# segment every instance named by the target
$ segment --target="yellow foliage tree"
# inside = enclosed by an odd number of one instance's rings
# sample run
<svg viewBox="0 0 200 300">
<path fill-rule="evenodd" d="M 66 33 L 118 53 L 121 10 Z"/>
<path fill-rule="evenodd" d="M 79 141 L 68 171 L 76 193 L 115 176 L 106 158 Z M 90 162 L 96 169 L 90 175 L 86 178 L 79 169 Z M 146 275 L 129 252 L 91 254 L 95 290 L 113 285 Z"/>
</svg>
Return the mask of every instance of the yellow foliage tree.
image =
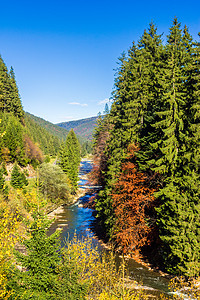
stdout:
<svg viewBox="0 0 200 300">
<path fill-rule="evenodd" d="M 6 290 L 7 280 L 7 275 L 9 271 L 12 261 L 12 257 L 13 259 L 12 253 L 14 246 L 16 243 L 18 239 L 18 230 L 21 222 L 18 219 L 18 213 L 17 211 L 13 212 L 8 206 L 8 204 L 0 200 L 0 299 L 7 299 L 9 298 L 11 293 Z"/>
<path fill-rule="evenodd" d="M 141 300 L 149 299 L 142 289 L 137 290 L 135 289 L 137 284 L 133 282 L 132 288 L 131 289 L 127 287 L 125 276 L 125 266 L 123 262 L 117 270 L 114 254 L 111 252 L 103 255 L 92 245 L 94 241 L 90 237 L 80 241 L 76 235 L 72 241 L 66 243 L 66 250 L 68 258 L 72 257 L 76 259 L 76 264 L 79 268 L 79 279 L 81 283 L 85 283 L 88 287 L 87 299 L 109 300 L 115 300 L 119 299 L 128 300 L 136 300 L 143 299 Z M 81 272 L 80 270 L 81 265 Z"/>
</svg>

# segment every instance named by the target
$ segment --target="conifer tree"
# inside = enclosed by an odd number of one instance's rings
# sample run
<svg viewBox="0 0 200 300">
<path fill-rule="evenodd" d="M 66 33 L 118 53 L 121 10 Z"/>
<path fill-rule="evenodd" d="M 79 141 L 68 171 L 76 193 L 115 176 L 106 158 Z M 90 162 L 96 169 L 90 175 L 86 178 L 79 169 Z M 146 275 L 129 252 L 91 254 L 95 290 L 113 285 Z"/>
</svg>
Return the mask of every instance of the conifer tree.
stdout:
<svg viewBox="0 0 200 300">
<path fill-rule="evenodd" d="M 43 213 L 35 212 L 33 215 L 34 220 L 28 230 L 29 236 L 23 243 L 26 247 L 26 254 L 15 251 L 15 254 L 18 262 L 24 269 L 24 271 L 17 271 L 12 283 L 14 287 L 12 291 L 13 296 L 24 300 L 33 299 L 55 299 L 66 300 L 85 299 L 85 295 L 87 291 L 86 284 L 78 282 L 79 274 L 78 272 L 79 268 L 75 263 L 75 259 L 67 254 L 64 249 L 61 249 L 60 238 L 60 231 L 57 231 L 49 236 L 47 231 L 51 223 L 51 221 L 44 217 Z"/>
<path fill-rule="evenodd" d="M 11 175 L 11 180 L 10 182 L 13 187 L 17 189 L 18 188 L 23 188 L 23 187 L 28 185 L 28 180 L 27 180 L 24 172 L 20 171 L 20 169 L 16 163 L 15 162 Z"/>
<path fill-rule="evenodd" d="M 168 272 L 176 274 L 183 274 L 187 276 L 193 276 L 198 274 L 199 270 L 200 241 L 198 239 L 199 210 L 198 206 L 199 190 L 199 180 L 197 174 L 185 164 L 185 160 L 189 163 L 190 160 L 187 146 L 189 139 L 188 135 L 190 126 L 187 112 L 185 84 L 189 84 L 186 70 L 191 63 L 191 40 L 186 30 L 183 37 L 182 35 L 179 24 L 175 18 L 168 37 L 167 54 L 167 59 L 168 67 L 165 74 L 167 85 L 167 93 L 163 96 L 167 96 L 164 100 L 166 104 L 162 105 L 165 109 L 162 113 L 163 120 L 158 123 L 163 133 L 162 139 L 158 142 L 161 153 L 159 160 L 155 161 L 157 166 L 154 170 L 163 174 L 163 180 L 162 187 L 157 194 L 161 202 L 161 206 L 158 210 L 158 221 L 160 232 L 160 237 L 163 243 L 163 255 Z"/>
<path fill-rule="evenodd" d="M 20 97 L 18 88 L 16 82 L 14 71 L 12 67 L 11 66 L 10 73 L 10 91 L 12 106 L 12 110 L 13 114 L 17 117 L 23 122 L 24 114 L 23 108 L 22 106 Z"/>
<path fill-rule="evenodd" d="M 199 228 L 200 214 L 198 201 L 200 188 L 199 172 L 200 160 L 200 127 L 199 123 L 200 115 L 199 68 L 200 62 L 199 42 L 194 44 L 186 26 L 182 30 L 181 25 L 175 17 L 167 39 L 167 43 L 164 47 L 161 42 L 161 36 L 157 35 L 155 26 L 151 23 L 149 30 L 145 31 L 137 45 L 133 44 L 126 58 L 123 54 L 115 83 L 114 99 L 109 116 L 110 122 L 109 137 L 103 148 L 106 156 L 106 169 L 104 173 L 104 190 L 100 192 L 97 201 L 96 208 L 108 234 L 112 237 L 114 225 L 119 219 L 115 219 L 112 204 L 111 194 L 121 172 L 121 167 L 124 162 L 128 145 L 133 142 L 139 147 L 136 163 L 140 171 L 146 172 L 151 179 L 151 186 L 156 187 L 157 191 L 154 195 L 160 204 L 157 210 L 157 220 L 162 246 L 161 250 L 167 271 L 176 274 L 183 274 L 187 276 L 199 275 L 199 259 L 200 251 Z"/>
<path fill-rule="evenodd" d="M 23 127 L 19 120 L 14 116 L 12 114 L 10 115 L 7 114 L 6 118 L 3 119 L 3 121 L 6 125 L 5 131 L 5 135 L 3 137 L 3 142 L 9 150 L 9 158 L 11 162 L 17 161 L 18 163 L 22 165 L 26 165 L 27 163 L 26 156 L 25 158 L 24 144 L 23 131 Z"/>
<path fill-rule="evenodd" d="M 21 102 L 17 85 L 16 83 L 14 71 L 12 67 L 11 68 L 10 73 L 8 73 L 8 70 L 1 56 L 0 57 L 0 111 L 5 112 L 11 113 L 16 117 L 23 123 L 23 119 L 24 113 Z"/>
<path fill-rule="evenodd" d="M 115 90 L 113 94 L 114 102 L 113 102 L 109 116 L 111 125 L 107 145 L 106 156 L 107 154 L 107 165 L 108 169 L 105 175 L 106 186 L 100 194 L 97 205 L 97 210 L 100 211 L 99 215 L 103 218 L 107 228 L 111 229 L 114 225 L 112 202 L 111 195 L 113 187 L 121 170 L 122 163 L 124 162 L 129 144 L 133 142 L 138 143 L 140 133 L 146 125 L 148 116 L 147 111 L 148 107 L 159 88 L 156 85 L 158 81 L 158 77 L 157 72 L 159 68 L 158 61 L 162 51 L 161 38 L 156 32 L 156 27 L 151 23 L 148 32 L 144 30 L 144 33 L 137 45 L 133 44 L 128 53 L 128 58 L 124 54 L 120 60 L 121 64 L 119 69 L 115 83 Z"/>
<path fill-rule="evenodd" d="M 17 252 L 16 253 L 18 261 L 25 267 L 27 271 L 21 273 L 21 279 L 23 283 L 19 289 L 18 293 L 22 295 L 22 299 L 28 299 L 33 296 L 39 299 L 53 299 L 53 290 L 55 287 L 55 282 L 57 273 L 56 269 L 57 265 L 61 260 L 59 252 L 60 246 L 59 237 L 60 233 L 57 231 L 53 234 L 51 236 L 47 236 L 47 230 L 51 221 L 45 220 L 44 216 L 43 216 L 38 213 L 34 215 L 34 221 L 30 228 L 30 238 L 24 241 L 27 251 L 27 255 Z"/>
<path fill-rule="evenodd" d="M 5 112 L 11 112 L 13 111 L 13 107 L 11 98 L 10 89 L 10 79 L 7 68 L 1 56 L 0 57 L 0 111 Z"/>
<path fill-rule="evenodd" d="M 60 152 L 60 161 L 59 163 L 62 169 L 67 175 L 71 183 L 72 188 L 71 189 L 72 193 L 75 193 L 78 187 L 78 172 L 80 161 L 80 146 L 77 138 L 73 130 L 74 129 L 71 129 L 67 136 L 65 144 L 66 145 L 62 145 Z"/>
</svg>

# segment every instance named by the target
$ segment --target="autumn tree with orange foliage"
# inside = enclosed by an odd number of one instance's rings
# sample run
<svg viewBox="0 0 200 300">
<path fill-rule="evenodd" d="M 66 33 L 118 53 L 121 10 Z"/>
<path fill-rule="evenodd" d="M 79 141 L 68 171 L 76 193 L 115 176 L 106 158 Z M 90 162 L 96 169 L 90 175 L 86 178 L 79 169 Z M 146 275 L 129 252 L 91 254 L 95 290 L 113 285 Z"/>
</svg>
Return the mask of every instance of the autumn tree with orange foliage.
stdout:
<svg viewBox="0 0 200 300">
<path fill-rule="evenodd" d="M 107 142 L 109 138 L 109 130 L 111 126 L 110 122 L 109 124 L 109 120 L 108 111 L 107 113 L 104 117 L 100 116 L 99 117 L 97 121 L 99 125 L 95 128 L 94 139 L 94 144 L 93 163 L 94 161 L 93 169 L 89 176 L 90 182 L 94 185 L 99 185 L 103 187 L 104 185 L 104 173 L 106 172 L 107 168 L 107 159 L 106 150 Z"/>
<path fill-rule="evenodd" d="M 42 151 L 40 149 L 31 139 L 28 135 L 25 135 L 24 139 L 25 143 L 25 152 L 28 159 L 32 162 L 40 162 L 40 163 L 42 162 L 44 158 L 43 157 Z"/>
<path fill-rule="evenodd" d="M 116 223 L 114 231 L 114 235 L 117 243 L 125 254 L 126 253 L 134 252 L 136 254 L 141 247 L 145 245 L 150 244 L 154 236 L 156 219 L 154 215 L 153 208 L 155 205 L 155 199 L 153 195 L 155 189 L 149 187 L 149 179 L 147 175 L 138 171 L 135 162 L 135 151 L 134 146 L 129 152 L 127 161 L 122 166 L 122 172 L 116 184 L 112 194 L 114 212 L 116 219 Z"/>
</svg>

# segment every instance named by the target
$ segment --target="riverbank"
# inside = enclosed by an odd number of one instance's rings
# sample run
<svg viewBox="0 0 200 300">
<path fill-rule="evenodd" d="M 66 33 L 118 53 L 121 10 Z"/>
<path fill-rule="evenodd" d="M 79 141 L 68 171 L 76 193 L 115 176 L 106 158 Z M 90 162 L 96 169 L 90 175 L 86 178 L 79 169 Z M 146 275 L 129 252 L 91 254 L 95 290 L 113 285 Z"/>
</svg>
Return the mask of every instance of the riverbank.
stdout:
<svg viewBox="0 0 200 300">
<path fill-rule="evenodd" d="M 79 187 L 75 195 L 72 195 L 69 203 L 63 204 L 62 204 L 59 206 L 54 208 L 53 207 L 51 211 L 47 212 L 47 215 L 48 219 L 56 219 L 59 214 L 64 212 L 64 207 L 72 205 L 76 203 L 79 199 L 85 195 L 87 194 L 86 189 Z M 88 179 L 87 172 L 86 174 L 84 173 L 79 172 L 79 181 L 83 180 L 87 181 Z M 83 158 L 81 161 L 81 164 L 86 161 L 92 164 L 92 159 Z"/>
</svg>

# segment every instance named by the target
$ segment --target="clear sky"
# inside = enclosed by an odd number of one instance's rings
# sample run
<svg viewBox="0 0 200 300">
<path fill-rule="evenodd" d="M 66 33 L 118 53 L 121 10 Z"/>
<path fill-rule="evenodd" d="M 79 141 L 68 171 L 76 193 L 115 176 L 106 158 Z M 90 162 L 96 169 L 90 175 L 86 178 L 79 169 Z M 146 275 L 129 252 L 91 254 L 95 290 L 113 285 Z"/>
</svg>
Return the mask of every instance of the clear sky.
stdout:
<svg viewBox="0 0 200 300">
<path fill-rule="evenodd" d="M 55 123 L 95 116 L 104 110 L 105 102 L 110 98 L 113 87 L 116 64 L 118 57 L 131 46 L 133 40 L 137 42 L 150 22 L 154 22 L 158 28 L 158 33 L 168 34 L 173 18 L 177 17 L 182 26 L 187 25 L 194 39 L 198 38 L 197 34 L 200 30 L 200 0 L 187 1 L 183 0 L 155 1 L 103 0 L 77 0 L 71 1 L 65 0 L 48 1 L 28 0 L 24 1 L 16 0 L 4 1 L 0 0 L 0 53 L 8 68 L 13 65 L 23 105 L 24 110 Z"/>
</svg>

